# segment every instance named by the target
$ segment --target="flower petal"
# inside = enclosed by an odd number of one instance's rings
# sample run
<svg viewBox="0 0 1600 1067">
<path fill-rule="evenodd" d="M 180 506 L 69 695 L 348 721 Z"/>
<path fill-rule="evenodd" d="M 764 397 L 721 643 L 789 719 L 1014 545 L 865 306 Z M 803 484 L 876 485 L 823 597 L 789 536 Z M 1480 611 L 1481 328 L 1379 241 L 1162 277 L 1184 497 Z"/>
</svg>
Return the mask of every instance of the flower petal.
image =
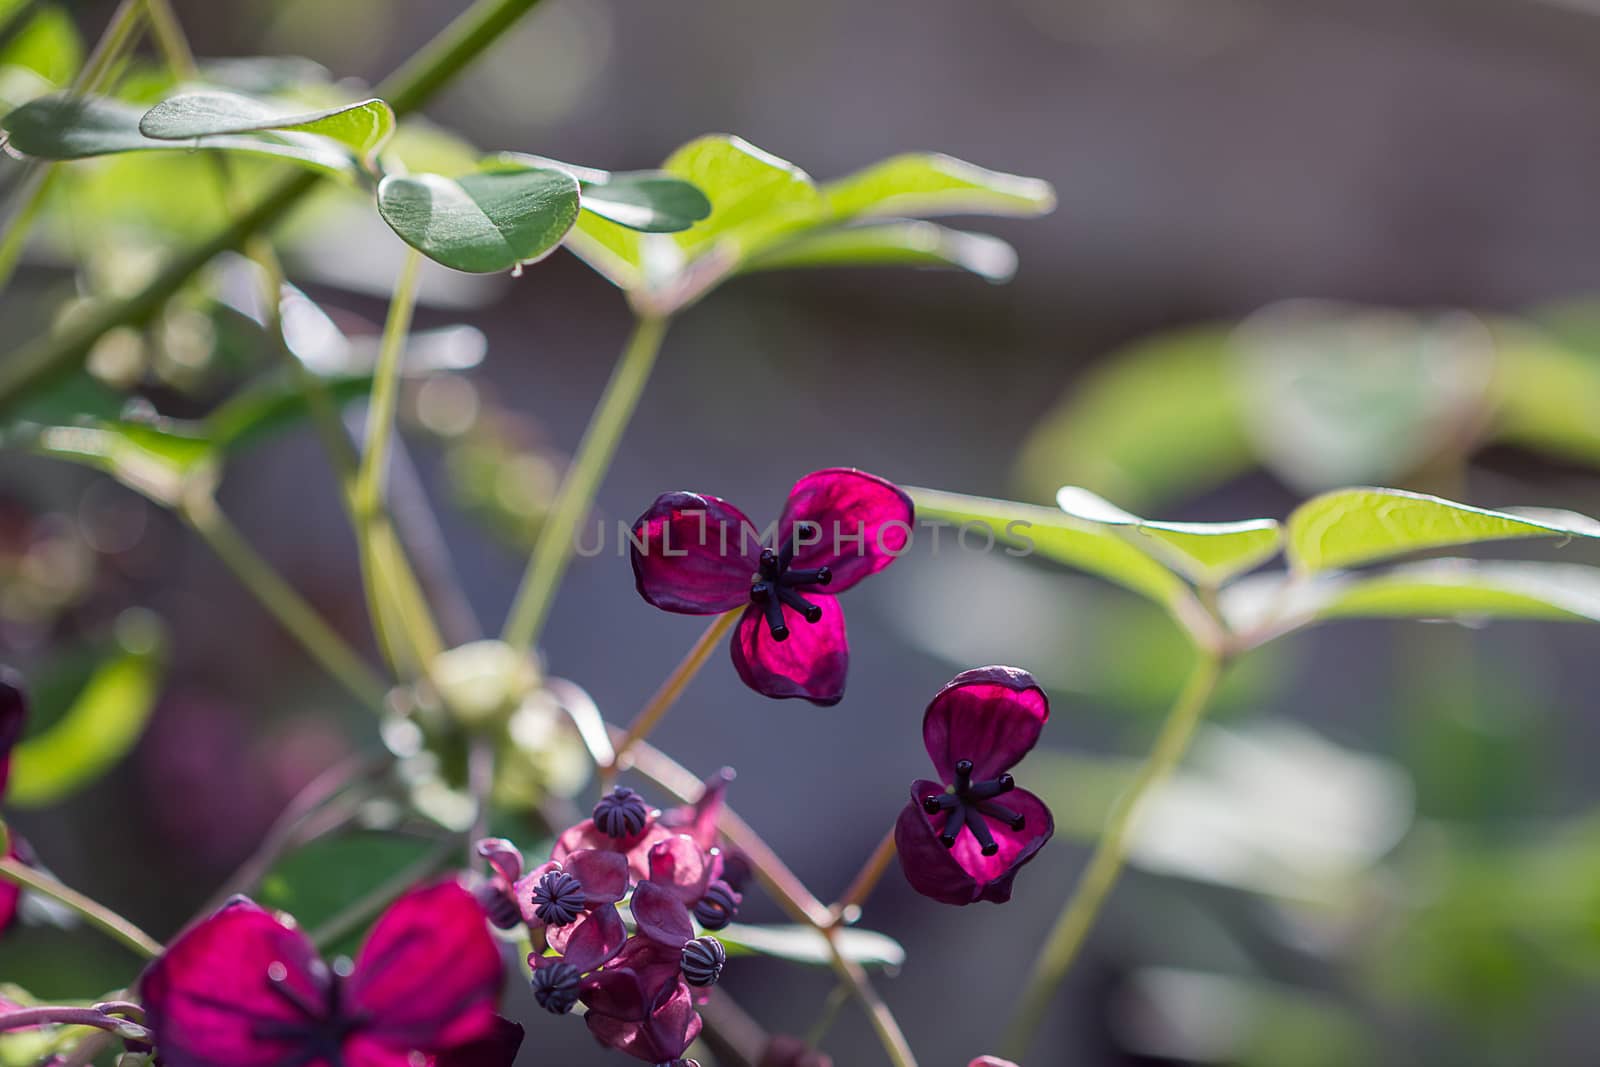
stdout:
<svg viewBox="0 0 1600 1067">
<path fill-rule="evenodd" d="M 438 1055 L 432 1067 L 512 1067 L 525 1036 L 524 1029 L 521 1025 L 501 1017 L 496 1017 L 493 1028 L 488 1035 L 471 1042 L 447 1050 Z"/>
<path fill-rule="evenodd" d="M 476 847 L 477 854 L 485 858 L 491 867 L 505 882 L 507 886 L 513 885 L 521 878 L 523 869 L 523 856 L 513 843 L 503 838 L 486 838 L 477 842 Z"/>
<path fill-rule="evenodd" d="M 679 834 L 654 846 L 649 853 L 650 874 L 649 882 L 667 889 L 685 905 L 692 905 L 703 897 L 709 884 L 720 872 L 720 864 L 716 853 L 703 850 L 688 834 Z"/>
<path fill-rule="evenodd" d="M 619 853 L 597 850 L 580 850 L 569 854 L 563 862 L 564 869 L 580 882 L 584 890 L 586 907 L 618 902 L 626 894 L 629 883 L 629 866 L 627 858 Z"/>
<path fill-rule="evenodd" d="M 1053 818 L 1047 806 L 1033 794 L 1020 788 L 1003 795 L 1004 805 L 1024 816 L 1024 828 L 1017 832 L 995 819 L 986 820 L 999 849 L 994 856 L 983 856 L 980 845 L 968 829 L 959 832 L 954 848 L 946 849 L 938 840 L 945 816 L 928 814 L 921 808 L 921 798 L 944 790 L 938 782 L 918 780 L 911 786 L 911 801 L 896 820 L 895 837 L 902 870 L 911 886 L 924 895 L 946 904 L 965 905 L 981 900 L 1003 903 L 1009 900 L 1015 875 L 1053 835 Z"/>
<path fill-rule="evenodd" d="M 648 878 L 648 852 L 655 844 L 673 835 L 674 831 L 660 825 L 653 815 L 639 834 L 621 838 L 611 838 L 600 830 L 591 819 L 586 819 L 565 830 L 558 838 L 552 852 L 552 859 L 560 863 L 577 851 L 588 849 L 613 852 L 627 856 L 631 876 L 637 879 Z"/>
<path fill-rule="evenodd" d="M 688 834 L 700 848 L 708 850 L 716 846 L 718 841 L 717 823 L 721 813 L 724 795 L 728 786 L 736 778 L 732 767 L 723 767 L 704 782 L 701 795 L 695 803 L 678 807 L 663 813 L 659 824 L 670 829 Z"/>
<path fill-rule="evenodd" d="M 718 614 L 747 604 L 761 549 L 759 533 L 740 510 L 720 498 L 685 492 L 663 493 L 631 528 L 630 553 L 638 591 L 647 602 L 666 611 L 690 614 Z"/>
<path fill-rule="evenodd" d="M 771 698 L 802 698 L 824 707 L 836 704 L 843 696 L 848 665 L 848 641 L 843 613 L 834 596 L 808 593 L 806 598 L 822 610 L 821 618 L 814 625 L 784 604 L 782 612 L 790 634 L 784 642 L 773 640 L 761 607 L 751 604 L 739 621 L 731 646 L 733 662 L 740 677 L 753 690 Z"/>
<path fill-rule="evenodd" d="M 1010 769 L 1034 746 L 1049 715 L 1048 697 L 1029 673 L 1012 667 L 991 666 L 965 671 L 950 681 L 931 701 L 924 715 L 923 734 L 926 748 L 943 781 L 954 782 L 956 763 L 964 759 L 974 762 L 973 779 L 991 779 Z"/>
<path fill-rule="evenodd" d="M 626 971 L 614 974 L 608 970 L 595 976 L 601 989 L 586 991 L 584 999 L 589 1008 L 585 1021 L 593 1035 L 601 1044 L 652 1064 L 678 1059 L 699 1035 L 703 1023 L 694 1008 L 690 988 L 680 980 L 663 990 L 663 995 L 654 998 L 648 1014 L 616 1014 L 604 1009 L 625 999 L 602 990 L 604 986 L 630 986 L 637 991 L 637 981 Z"/>
<path fill-rule="evenodd" d="M 647 880 L 636 887 L 631 904 L 631 909 L 639 933 L 653 942 L 669 949 L 679 949 L 695 936 L 691 916 L 685 904 L 669 889 Z"/>
<path fill-rule="evenodd" d="M 304 1017 L 294 1004 L 326 1005 L 331 975 L 304 934 L 247 899 L 237 898 L 178 937 L 144 973 L 139 981 L 140 995 L 166 1067 L 264 1067 L 299 1060 L 300 1046 L 295 1041 L 259 1036 L 278 1024 L 290 1024 Z"/>
<path fill-rule="evenodd" d="M 832 578 L 827 590 L 835 593 L 848 589 L 866 577 L 887 567 L 909 547 L 914 516 L 913 502 L 905 492 L 883 478 L 854 469 L 832 468 L 807 474 L 794 485 L 779 522 L 777 543 L 781 545 L 797 534 L 796 523 L 807 523 L 798 533 L 798 540 L 812 543 L 798 547 L 791 565 L 795 569 L 831 568 Z"/>
<path fill-rule="evenodd" d="M 503 978 L 500 955 L 482 912 L 468 891 L 452 879 L 412 890 L 394 903 L 379 919 L 357 957 L 354 972 L 344 987 L 344 998 L 352 1014 L 364 1014 L 370 1021 L 368 1033 L 384 1043 L 432 1052 L 482 1037 L 491 1031 Z"/>
<path fill-rule="evenodd" d="M 604 904 L 569 926 L 547 928 L 548 941 L 551 947 L 561 954 L 564 961 L 570 963 L 581 972 L 594 970 L 611 960 L 627 941 L 627 929 L 615 904 Z"/>
<path fill-rule="evenodd" d="M 12 750 L 21 737 L 27 716 L 27 703 L 21 676 L 10 668 L 0 667 L 0 799 L 4 796 L 9 774 Z"/>
<path fill-rule="evenodd" d="M 1004 1060 L 993 1056 L 985 1055 L 977 1058 L 971 1061 L 968 1067 L 1018 1067 L 1015 1063 L 1008 1060 Z"/>
</svg>

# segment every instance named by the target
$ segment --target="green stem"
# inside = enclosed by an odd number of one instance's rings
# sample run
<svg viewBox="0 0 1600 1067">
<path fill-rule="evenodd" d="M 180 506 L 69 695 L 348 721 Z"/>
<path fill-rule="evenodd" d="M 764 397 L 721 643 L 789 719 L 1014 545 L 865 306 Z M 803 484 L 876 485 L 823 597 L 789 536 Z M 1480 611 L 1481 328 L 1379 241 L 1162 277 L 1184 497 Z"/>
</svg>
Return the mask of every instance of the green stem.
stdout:
<svg viewBox="0 0 1600 1067">
<path fill-rule="evenodd" d="M 28 176 L 20 193 L 23 202 L 13 215 L 0 243 L 0 290 L 9 284 L 26 246 L 28 236 L 46 202 L 50 190 L 60 170 L 53 164 L 44 164 Z"/>
<path fill-rule="evenodd" d="M 609 764 L 601 767 L 602 778 L 609 780 L 623 764 L 624 758 L 636 743 L 647 738 L 692 680 L 732 626 L 736 624 L 743 612 L 736 610 L 720 614 L 709 625 L 689 651 L 636 716 L 620 742 L 616 745 Z"/>
<path fill-rule="evenodd" d="M 897 846 L 893 826 L 881 840 L 832 910 L 836 922 L 853 923 L 858 918 L 862 906 L 897 855 Z"/>
<path fill-rule="evenodd" d="M 385 507 L 385 486 L 398 397 L 401 365 L 411 324 L 422 257 L 415 249 L 409 249 L 393 291 L 382 338 L 366 419 L 365 444 L 353 491 L 353 509 L 371 617 L 392 665 L 408 664 L 411 670 L 420 674 L 442 649 L 442 643 L 426 603 L 404 558 Z M 402 656 L 393 639 L 403 635 L 407 646 Z"/>
<path fill-rule="evenodd" d="M 162 954 L 162 945 L 125 918 L 47 875 L 11 858 L 0 859 L 0 878 L 18 885 L 29 891 L 53 900 L 78 914 L 89 923 L 143 957 L 153 958 Z"/>
<path fill-rule="evenodd" d="M 599 486 L 610 465 L 622 435 L 634 413 L 655 362 L 668 321 L 658 317 L 643 317 L 637 322 L 590 421 L 549 516 L 541 530 L 506 624 L 502 639 L 516 649 L 529 650 L 536 644 L 556 589 L 568 566 L 578 525 L 590 511 Z"/>
<path fill-rule="evenodd" d="M 174 77 L 180 81 L 191 81 L 197 79 L 198 71 L 192 49 L 177 17 L 167 0 L 145 0 L 145 9 L 150 21 L 152 35 L 163 58 Z"/>
<path fill-rule="evenodd" d="M 301 170 L 286 176 L 268 190 L 252 207 L 208 239 L 178 255 L 137 294 L 104 307 L 58 333 L 48 334 L 14 350 L 0 365 L 0 414 L 14 407 L 26 393 L 81 366 L 96 341 L 109 330 L 126 325 L 137 326 L 146 323 L 187 280 L 219 253 L 240 247 L 247 238 L 278 220 L 320 182 L 318 173 Z M 477 0 L 404 67 L 380 85 L 378 92 L 401 115 L 417 110 L 540 0 Z"/>
<path fill-rule="evenodd" d="M 1025 1059 L 1057 988 L 1068 972 L 1122 870 L 1131 841 L 1131 834 L 1140 806 L 1150 792 L 1168 778 L 1183 757 L 1221 676 L 1222 657 L 1200 648 L 1194 668 L 1161 727 L 1152 750 L 1127 791 L 1119 800 L 1077 887 L 1065 905 L 1040 952 L 1009 1031 L 1002 1055 L 1017 1061 Z"/>
<path fill-rule="evenodd" d="M 277 620 L 329 674 L 346 687 L 356 698 L 380 711 L 384 709 L 387 685 L 324 620 L 249 546 L 209 495 L 198 494 L 185 501 L 179 513 Z"/>
</svg>

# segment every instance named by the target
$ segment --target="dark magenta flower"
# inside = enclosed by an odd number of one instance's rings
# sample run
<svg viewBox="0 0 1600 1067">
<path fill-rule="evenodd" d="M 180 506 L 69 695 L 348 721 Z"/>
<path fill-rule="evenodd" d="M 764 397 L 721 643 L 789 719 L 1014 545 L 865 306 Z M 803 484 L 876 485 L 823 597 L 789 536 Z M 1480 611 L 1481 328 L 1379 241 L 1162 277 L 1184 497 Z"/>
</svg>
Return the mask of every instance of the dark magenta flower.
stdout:
<svg viewBox="0 0 1600 1067">
<path fill-rule="evenodd" d="M 716 497 L 684 492 L 663 494 L 633 525 L 630 551 L 638 591 L 650 604 L 675 613 L 710 615 L 745 608 L 730 645 L 737 674 L 753 690 L 773 698 L 799 697 L 826 707 L 842 699 L 848 664 L 848 644 L 844 619 L 834 596 L 889 565 L 909 544 L 914 513 L 911 498 L 887 480 L 855 469 L 832 468 L 809 473 L 794 485 L 778 522 L 760 532 L 738 508 Z"/>
<path fill-rule="evenodd" d="M 1010 899 L 1013 877 L 1053 835 L 1053 817 L 1044 803 L 1032 793 L 1017 788 L 1009 770 L 1033 748 L 1049 715 L 1048 700 L 1030 674 L 1015 668 L 994 666 L 965 671 L 946 685 L 929 704 L 923 720 L 923 740 L 941 781 L 918 780 L 911 786 L 911 800 L 896 822 L 895 839 L 903 871 L 915 890 L 945 904 L 964 905 L 986 899 L 1000 904 Z"/>
<path fill-rule="evenodd" d="M 616 905 L 627 894 L 630 878 L 627 856 L 617 852 L 586 849 L 567 853 L 524 874 L 522 854 L 511 842 L 497 838 L 478 841 L 477 852 L 488 860 L 493 873 L 488 895 L 480 891 L 475 897 L 497 926 L 507 930 L 523 922 L 582 972 L 600 966 L 620 949 L 628 934 Z"/>
<path fill-rule="evenodd" d="M 328 967 L 296 925 L 241 897 L 179 936 L 139 979 L 142 998 L 164 1067 L 426 1067 L 443 1063 L 471 1067 L 509 1067 L 517 1049 L 494 1011 L 503 980 L 500 954 L 472 895 L 453 880 L 414 889 L 394 903 L 377 921 L 353 965 Z"/>
<path fill-rule="evenodd" d="M 610 965 L 584 979 L 580 996 L 587 1009 L 585 1022 L 594 1037 L 603 1045 L 655 1065 L 679 1059 L 700 1033 L 703 1023 L 696 1009 L 694 992 L 682 976 L 682 950 L 671 950 L 645 937 L 634 937 Z"/>
<path fill-rule="evenodd" d="M 20 676 L 8 668 L 0 667 L 0 801 L 3 801 L 9 778 L 12 751 L 22 735 L 27 717 L 27 702 Z M 0 933 L 4 932 L 14 920 L 20 902 L 21 888 L 10 881 L 0 880 Z M 13 830 L 8 836 L 6 858 L 25 860 L 26 846 Z"/>
</svg>

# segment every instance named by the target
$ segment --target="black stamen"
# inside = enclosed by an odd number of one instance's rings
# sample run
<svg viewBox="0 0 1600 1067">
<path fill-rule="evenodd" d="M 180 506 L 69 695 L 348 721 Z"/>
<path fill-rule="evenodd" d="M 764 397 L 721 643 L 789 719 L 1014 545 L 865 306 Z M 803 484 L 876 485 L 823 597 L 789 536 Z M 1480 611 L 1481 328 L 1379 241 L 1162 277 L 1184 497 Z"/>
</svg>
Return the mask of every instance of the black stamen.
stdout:
<svg viewBox="0 0 1600 1067">
<path fill-rule="evenodd" d="M 710 986 L 718 980 L 726 960 L 726 951 L 716 938 L 707 936 L 688 941 L 682 950 L 681 969 L 685 980 L 690 986 L 703 987 Z"/>
<path fill-rule="evenodd" d="M 1025 825 L 1025 816 L 1007 807 L 991 801 L 981 801 L 976 805 L 977 811 L 1007 824 L 1012 831 L 1020 831 Z"/>
<path fill-rule="evenodd" d="M 769 595 L 763 599 L 766 618 L 772 638 L 780 642 L 786 640 L 790 633 L 788 626 L 784 620 L 781 603 L 778 598 Z"/>
<path fill-rule="evenodd" d="M 958 803 L 947 812 L 944 828 L 938 840 L 948 849 L 953 848 L 959 835 L 961 828 L 965 821 L 965 808 Z"/>
<path fill-rule="evenodd" d="M 995 855 L 998 851 L 998 845 L 995 841 L 983 814 L 975 807 L 965 807 L 963 810 L 967 827 L 979 842 L 981 853 L 986 856 Z"/>
<path fill-rule="evenodd" d="M 552 926 L 566 926 L 577 919 L 586 903 L 586 897 L 581 883 L 571 875 L 559 870 L 553 870 L 546 873 L 535 886 L 532 892 L 532 899 L 537 917 L 546 924 Z"/>
<path fill-rule="evenodd" d="M 831 583 L 832 578 L 831 569 L 826 566 L 813 569 L 790 570 L 783 574 L 780 580 L 782 585 L 789 586 L 816 585 L 825 586 Z"/>
<path fill-rule="evenodd" d="M 971 787 L 971 777 L 974 767 L 971 760 L 961 760 L 955 766 L 956 774 L 955 791 L 957 795 L 966 795 Z"/>
<path fill-rule="evenodd" d="M 649 810 L 638 793 L 626 787 L 618 786 L 601 798 L 593 810 L 592 816 L 595 824 L 607 837 L 618 838 L 632 837 L 640 833 L 649 817 Z"/>
<path fill-rule="evenodd" d="M 1011 774 L 1004 774 L 995 779 L 971 784 L 969 791 L 970 795 L 978 799 L 986 799 L 1012 791 L 1015 787 L 1015 782 Z"/>
<path fill-rule="evenodd" d="M 776 591 L 778 598 L 781 602 L 802 615 L 808 623 L 814 624 L 821 620 L 822 614 L 822 609 L 808 601 L 794 590 L 780 585 Z M 771 610 L 769 606 L 769 615 Z"/>
<path fill-rule="evenodd" d="M 741 898 L 727 882 L 720 879 L 711 883 L 703 897 L 694 906 L 694 916 L 707 931 L 721 930 L 729 924 L 736 915 Z"/>
<path fill-rule="evenodd" d="M 941 794 L 925 796 L 922 802 L 924 811 L 930 814 L 936 814 L 945 808 L 944 798 L 950 796 L 949 794 Z"/>
<path fill-rule="evenodd" d="M 581 975 L 575 966 L 564 962 L 542 965 L 534 971 L 531 980 L 536 1001 L 547 1010 L 555 1014 L 564 1014 L 570 1011 L 578 999 Z"/>
</svg>

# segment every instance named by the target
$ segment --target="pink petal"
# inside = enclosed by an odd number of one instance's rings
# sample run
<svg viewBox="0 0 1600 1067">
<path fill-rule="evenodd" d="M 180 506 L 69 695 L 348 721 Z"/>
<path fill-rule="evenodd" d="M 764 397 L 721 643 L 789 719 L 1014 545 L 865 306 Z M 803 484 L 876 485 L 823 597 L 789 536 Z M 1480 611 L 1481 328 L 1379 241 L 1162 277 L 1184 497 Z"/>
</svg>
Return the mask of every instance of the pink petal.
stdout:
<svg viewBox="0 0 1600 1067">
<path fill-rule="evenodd" d="M 532 897 L 534 888 L 546 873 L 563 868 L 563 864 L 556 860 L 550 860 L 529 871 L 526 875 L 516 881 L 511 888 L 512 895 L 517 904 L 525 922 L 535 927 L 543 926 L 543 920 L 538 917 Z"/>
<path fill-rule="evenodd" d="M 3 934 L 15 919 L 21 900 L 21 887 L 7 880 L 0 880 L 0 934 Z M 6 858 L 26 863 L 31 853 L 13 828 L 10 832 Z"/>
<path fill-rule="evenodd" d="M 687 834 L 679 834 L 654 846 L 649 853 L 650 882 L 667 889 L 685 905 L 691 905 L 703 897 L 709 884 L 720 872 L 720 864 L 715 853 L 704 850 Z"/>
<path fill-rule="evenodd" d="M 967 1067 L 1019 1067 L 1015 1063 L 992 1056 L 985 1055 L 972 1060 Z"/>
<path fill-rule="evenodd" d="M 848 664 L 848 643 L 844 617 L 835 597 L 811 592 L 805 597 L 823 611 L 819 622 L 811 624 L 785 604 L 781 610 L 790 633 L 786 641 L 773 640 L 760 605 L 751 604 L 740 619 L 731 646 L 733 662 L 740 677 L 753 690 L 771 698 L 802 698 L 822 706 L 836 705 L 843 695 Z"/>
<path fill-rule="evenodd" d="M 491 1031 L 503 977 L 500 954 L 482 912 L 469 892 L 453 879 L 415 889 L 399 899 L 381 916 L 358 955 L 355 970 L 345 986 L 344 997 L 352 1014 L 363 1013 L 371 1020 L 371 1034 L 390 1045 L 434 1051 L 481 1037 Z"/>
<path fill-rule="evenodd" d="M 593 906 L 620 901 L 627 891 L 629 883 L 629 866 L 627 858 L 620 853 L 596 850 L 580 850 L 569 854 L 563 863 L 564 869 L 579 881 L 584 890 L 586 906 Z"/>
<path fill-rule="evenodd" d="M 508 840 L 501 838 L 486 838 L 476 843 L 476 850 L 505 882 L 507 886 L 513 885 L 521 878 L 523 867 L 523 857 L 519 850 Z"/>
<path fill-rule="evenodd" d="M 576 851 L 587 849 L 615 852 L 627 856 L 631 875 L 638 880 L 648 877 L 648 851 L 658 842 L 672 836 L 673 831 L 661 826 L 653 816 L 639 834 L 622 838 L 611 838 L 596 827 L 591 819 L 587 819 L 569 828 L 560 835 L 552 851 L 552 860 L 563 861 Z"/>
<path fill-rule="evenodd" d="M 504 1018 L 497 1017 L 492 1031 L 485 1037 L 440 1053 L 432 1067 L 512 1067 L 525 1035 L 523 1026 Z"/>
<path fill-rule="evenodd" d="M 943 781 L 955 782 L 955 764 L 964 759 L 973 761 L 972 779 L 980 781 L 994 778 L 1013 767 L 1034 746 L 1049 715 L 1048 698 L 1029 673 L 1012 667 L 991 666 L 965 671 L 950 681 L 931 701 L 924 715 L 923 728 L 924 743 Z"/>
<path fill-rule="evenodd" d="M 938 839 L 945 816 L 927 814 L 921 807 L 921 798 L 944 790 L 938 782 L 920 780 L 912 784 L 911 801 L 896 821 L 895 836 L 901 867 L 909 883 L 921 894 L 946 904 L 965 905 L 981 900 L 1003 903 L 1009 900 L 1015 875 L 1053 835 L 1053 818 L 1047 806 L 1034 794 L 1017 788 L 997 800 L 1025 817 L 1024 829 L 1015 832 L 998 820 L 986 819 L 999 850 L 992 856 L 982 856 L 981 846 L 968 829 L 960 831 L 954 847 L 947 850 Z"/>
<path fill-rule="evenodd" d="M 550 947 L 559 952 L 564 960 L 583 972 L 594 970 L 612 959 L 627 940 L 627 929 L 615 904 L 605 904 L 568 926 L 547 928 Z"/>
<path fill-rule="evenodd" d="M 239 898 L 179 936 L 145 972 L 139 982 L 140 995 L 166 1067 L 265 1067 L 299 1060 L 297 1043 L 265 1037 L 276 1024 L 292 1024 L 306 1018 L 293 1002 L 319 1008 L 328 1004 L 331 975 L 304 934 L 250 901 Z"/>
<path fill-rule="evenodd" d="M 679 949 L 695 936 L 691 916 L 685 904 L 670 890 L 647 880 L 636 887 L 631 904 L 631 909 L 639 934 L 668 949 Z"/>
<path fill-rule="evenodd" d="M 720 498 L 676 491 L 660 496 L 631 528 L 630 554 L 639 593 L 648 603 L 668 611 L 690 614 L 715 614 L 731 610 L 748 602 L 752 578 L 758 566 L 761 549 L 759 533 L 741 511 Z"/>
<path fill-rule="evenodd" d="M 699 1035 L 703 1023 L 694 1008 L 688 985 L 679 980 L 664 989 L 662 995 L 652 998 L 648 1015 L 631 1010 L 624 1014 L 615 1014 L 604 1009 L 621 1005 L 641 993 L 637 981 L 630 976 L 619 975 L 606 981 L 607 972 L 601 972 L 599 986 L 629 987 L 626 996 L 610 995 L 598 989 L 585 993 L 585 1003 L 591 1008 L 584 1018 L 592 1034 L 603 1045 L 653 1064 L 678 1059 Z"/>
<path fill-rule="evenodd" d="M 778 526 L 778 545 L 786 544 L 800 521 L 808 524 L 799 531 L 799 540 L 816 542 L 797 548 L 791 567 L 798 569 L 831 568 L 833 578 L 826 589 L 837 594 L 886 567 L 908 548 L 914 519 L 913 503 L 903 491 L 883 478 L 854 469 L 830 468 L 805 475 L 792 489 Z"/>
<path fill-rule="evenodd" d="M 693 804 L 671 809 L 662 815 L 660 821 L 662 826 L 687 834 L 703 849 L 708 850 L 716 846 L 719 838 L 717 824 L 721 814 L 724 795 L 728 786 L 735 779 L 735 773 L 731 767 L 724 767 L 705 782 L 699 799 Z"/>
<path fill-rule="evenodd" d="M 8 781 L 12 750 L 22 736 L 27 716 L 27 703 L 20 675 L 8 668 L 0 667 L 0 798 L 3 798 Z"/>
</svg>

